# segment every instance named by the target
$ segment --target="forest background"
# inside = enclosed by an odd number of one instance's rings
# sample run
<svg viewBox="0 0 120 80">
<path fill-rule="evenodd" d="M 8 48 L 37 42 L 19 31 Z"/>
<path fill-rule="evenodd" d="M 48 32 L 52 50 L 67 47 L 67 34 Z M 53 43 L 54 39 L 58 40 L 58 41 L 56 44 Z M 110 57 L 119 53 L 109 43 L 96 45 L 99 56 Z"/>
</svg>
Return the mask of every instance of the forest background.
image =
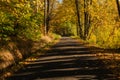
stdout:
<svg viewBox="0 0 120 80">
<path fill-rule="evenodd" d="M 60 38 L 60 36 L 67 36 L 75 38 L 78 38 L 98 47 L 104 48 L 107 49 L 119 49 L 120 47 L 120 1 L 118 0 L 0 0 L 0 69 L 1 69 L 5 68 L 14 63 L 19 61 L 19 60 L 24 58 L 32 53 L 36 53 L 36 51 L 40 51 L 39 49 L 53 40 Z"/>
</svg>

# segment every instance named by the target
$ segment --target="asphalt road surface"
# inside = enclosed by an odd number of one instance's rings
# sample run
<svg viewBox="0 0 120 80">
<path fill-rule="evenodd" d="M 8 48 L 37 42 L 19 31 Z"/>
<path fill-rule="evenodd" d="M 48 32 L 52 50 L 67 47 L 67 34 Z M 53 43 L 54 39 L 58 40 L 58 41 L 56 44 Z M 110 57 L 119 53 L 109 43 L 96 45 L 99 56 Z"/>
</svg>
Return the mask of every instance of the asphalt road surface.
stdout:
<svg viewBox="0 0 120 80">
<path fill-rule="evenodd" d="M 95 53 L 91 53 L 93 52 L 89 51 L 89 48 L 85 47 L 83 43 L 79 43 L 77 40 L 69 38 L 70 37 L 63 37 L 59 42 L 52 47 L 51 48 L 50 50 L 46 51 L 46 54 L 44 55 L 38 56 L 38 59 L 34 61 L 30 61 L 32 62 L 26 66 L 18 71 L 19 72 L 14 73 L 11 77 L 7 78 L 7 80 L 118 80 L 111 71 L 110 69 L 105 68 L 105 67 L 102 61 L 98 59 L 95 55 Z"/>
</svg>

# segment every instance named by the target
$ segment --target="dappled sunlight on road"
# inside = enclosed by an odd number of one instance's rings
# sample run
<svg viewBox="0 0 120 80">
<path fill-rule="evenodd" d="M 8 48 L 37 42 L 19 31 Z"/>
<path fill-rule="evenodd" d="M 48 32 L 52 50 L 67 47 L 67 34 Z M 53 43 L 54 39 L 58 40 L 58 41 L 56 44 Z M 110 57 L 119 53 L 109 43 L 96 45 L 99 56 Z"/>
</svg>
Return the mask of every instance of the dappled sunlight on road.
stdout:
<svg viewBox="0 0 120 80">
<path fill-rule="evenodd" d="M 62 38 L 57 44 L 53 46 L 50 50 L 46 51 L 46 54 L 44 55 L 38 56 L 37 59 L 33 60 L 29 61 L 31 60 L 25 61 L 28 62 L 28 65 L 21 69 L 12 76 L 7 79 L 8 80 L 118 80 L 118 78 L 112 73 L 110 69 L 106 68 L 104 64 L 101 60 L 96 57 L 96 53 L 93 53 L 86 47 L 84 45 L 77 42 L 76 41 L 76 40 L 69 38 Z"/>
</svg>

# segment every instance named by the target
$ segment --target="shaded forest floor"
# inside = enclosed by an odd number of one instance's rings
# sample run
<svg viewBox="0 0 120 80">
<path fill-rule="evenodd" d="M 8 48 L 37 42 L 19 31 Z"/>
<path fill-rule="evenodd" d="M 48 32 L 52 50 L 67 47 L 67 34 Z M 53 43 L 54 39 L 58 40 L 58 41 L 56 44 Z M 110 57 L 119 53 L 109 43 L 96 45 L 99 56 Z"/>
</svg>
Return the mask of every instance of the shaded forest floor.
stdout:
<svg viewBox="0 0 120 80">
<path fill-rule="evenodd" d="M 114 50 L 111 50 L 106 49 L 106 50 L 98 48 L 92 46 L 88 46 L 84 43 L 77 41 L 79 40 L 68 38 L 70 37 L 62 37 L 61 40 L 49 49 L 46 49 L 46 54 L 42 55 L 38 55 L 40 54 L 38 50 L 37 56 L 31 59 L 26 59 L 24 62 L 25 65 L 11 76 L 5 79 L 10 80 L 119 80 L 119 71 L 120 73 L 119 66 L 119 61 L 118 54 L 112 54 L 114 53 Z M 117 50 L 115 50 L 116 52 L 120 52 Z M 118 57 L 115 57 L 116 56 Z"/>
</svg>

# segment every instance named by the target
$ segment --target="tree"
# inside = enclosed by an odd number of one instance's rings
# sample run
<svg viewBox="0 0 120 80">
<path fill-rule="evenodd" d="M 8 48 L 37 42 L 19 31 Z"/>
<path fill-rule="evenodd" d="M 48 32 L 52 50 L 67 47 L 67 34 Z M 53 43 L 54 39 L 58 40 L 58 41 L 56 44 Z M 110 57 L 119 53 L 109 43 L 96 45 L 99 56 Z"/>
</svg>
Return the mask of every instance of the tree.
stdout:
<svg viewBox="0 0 120 80">
<path fill-rule="evenodd" d="M 90 27 L 91 27 L 90 22 L 91 24 L 91 17 L 89 7 L 91 6 L 92 2 L 91 0 L 84 0 L 84 40 L 86 40 L 88 36 Z"/>
<path fill-rule="evenodd" d="M 47 28 L 46 30 L 47 24 L 46 25 L 47 21 L 46 23 L 47 20 L 47 2 L 48 1 L 44 0 L 44 35 L 48 34 L 47 33 Z"/>
<path fill-rule="evenodd" d="M 91 13 L 89 13 L 91 16 L 91 25 L 89 31 L 89 38 L 88 38 L 90 42 L 94 43 L 100 46 L 109 47 L 109 48 L 112 47 L 112 48 L 114 47 L 118 47 L 119 39 L 120 38 L 119 35 L 120 34 L 119 31 L 120 31 L 119 29 L 119 25 L 118 14 L 116 6 L 116 1 L 112 0 L 111 1 L 105 0 L 92 0 L 92 5 L 88 8 L 90 8 L 89 12 Z"/>
<path fill-rule="evenodd" d="M 120 7 L 119 0 L 116 0 L 117 7 L 119 16 L 120 18 Z"/>
<path fill-rule="evenodd" d="M 65 32 L 65 33 L 64 37 L 65 35 L 68 36 L 73 35 L 77 35 L 76 25 L 77 21 L 76 23 L 76 18 L 74 17 L 77 17 L 76 12 L 75 1 L 73 0 L 63 0 L 63 2 L 61 3 L 57 3 L 57 7 L 55 11 L 54 12 L 53 19 L 52 17 L 51 24 L 53 27 L 52 31 L 56 33 L 60 34 L 64 32 Z"/>
<path fill-rule="evenodd" d="M 50 29 L 50 21 L 51 21 L 53 17 L 52 17 L 54 14 L 54 10 L 58 7 L 56 5 L 57 1 L 55 0 L 50 0 L 52 1 L 48 0 L 44 0 L 44 22 L 45 30 L 45 34 L 48 34 Z"/>
<path fill-rule="evenodd" d="M 36 40 L 39 37 L 40 37 L 42 31 L 39 29 L 42 27 L 43 21 L 43 12 L 42 7 L 43 9 L 43 2 L 41 1 L 36 0 L 32 1 L 34 0 L 27 1 L 29 0 L 4 0 L 0 1 L 0 26 L 3 28 L 0 28 L 0 31 L 2 31 L 2 33 L 0 33 L 0 37 L 2 35 L 4 35 L 5 39 L 8 39 L 13 36 L 16 37 L 14 36 L 19 37 L 17 36 L 21 37 L 25 37 L 31 39 L 35 39 L 35 37 L 37 37 Z M 39 36 L 34 36 L 39 33 Z"/>
<path fill-rule="evenodd" d="M 80 16 L 79 5 L 79 1 L 77 0 L 75 0 L 76 10 L 77 20 L 78 26 L 77 30 L 79 30 L 77 32 L 79 36 L 80 34 L 80 38 L 83 38 L 82 28 L 81 25 Z"/>
</svg>

